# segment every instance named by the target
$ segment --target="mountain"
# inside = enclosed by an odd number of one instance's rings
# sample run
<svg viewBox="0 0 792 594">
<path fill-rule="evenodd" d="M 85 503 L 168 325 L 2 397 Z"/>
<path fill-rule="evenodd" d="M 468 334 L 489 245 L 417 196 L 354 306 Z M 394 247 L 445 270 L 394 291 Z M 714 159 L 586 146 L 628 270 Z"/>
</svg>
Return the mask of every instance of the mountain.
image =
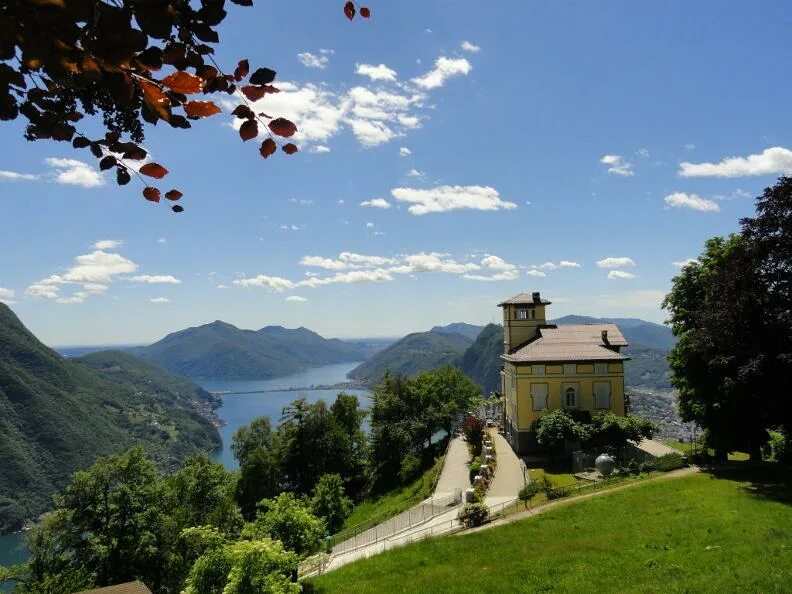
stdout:
<svg viewBox="0 0 792 594">
<path fill-rule="evenodd" d="M 483 388 L 485 394 L 501 390 L 500 372 L 501 364 L 499 357 L 503 352 L 503 326 L 496 324 L 489 324 L 483 328 L 474 341 L 466 350 L 458 364 L 461 370 Z"/>
<path fill-rule="evenodd" d="M 344 342 L 355 347 L 365 360 L 380 352 L 397 341 L 399 337 L 392 337 L 390 338 L 369 338 L 343 339 Z"/>
<path fill-rule="evenodd" d="M 132 361 L 123 353 L 96 354 L 79 361 L 67 360 L 37 340 L 6 305 L 0 303 L 0 533 L 19 528 L 25 519 L 32 518 L 48 508 L 51 495 L 65 485 L 73 472 L 88 467 L 99 456 L 122 451 L 136 444 L 142 445 L 165 468 L 172 467 L 185 455 L 220 447 L 220 437 L 210 418 L 213 401 L 209 394 L 143 362 Z"/>
<path fill-rule="evenodd" d="M 351 379 L 362 379 L 375 382 L 382 378 L 386 371 L 407 376 L 413 376 L 425 371 L 447 364 L 454 364 L 458 361 L 472 341 L 467 337 L 457 333 L 449 333 L 429 331 L 409 334 L 352 370 L 348 375 Z"/>
<path fill-rule="evenodd" d="M 445 326 L 435 326 L 429 331 L 434 332 L 448 334 L 452 334 L 456 333 L 467 337 L 471 340 L 475 340 L 484 327 L 461 322 L 457 323 L 452 323 Z"/>
<path fill-rule="evenodd" d="M 288 375 L 308 368 L 337 363 L 357 361 L 364 359 L 364 352 L 354 345 L 335 339 L 328 340 L 305 328 L 289 329 L 278 326 L 268 326 L 257 331 L 240 329 L 221 320 L 209 324 L 190 328 L 170 334 L 150 346 L 131 349 L 130 353 L 188 378 L 259 379 Z"/>
<path fill-rule="evenodd" d="M 634 318 L 598 318 L 575 315 L 569 315 L 549 322 L 551 323 L 563 324 L 613 323 L 617 325 L 629 344 L 639 344 L 668 352 L 675 344 L 676 340 L 670 328 L 666 326 Z"/>
</svg>

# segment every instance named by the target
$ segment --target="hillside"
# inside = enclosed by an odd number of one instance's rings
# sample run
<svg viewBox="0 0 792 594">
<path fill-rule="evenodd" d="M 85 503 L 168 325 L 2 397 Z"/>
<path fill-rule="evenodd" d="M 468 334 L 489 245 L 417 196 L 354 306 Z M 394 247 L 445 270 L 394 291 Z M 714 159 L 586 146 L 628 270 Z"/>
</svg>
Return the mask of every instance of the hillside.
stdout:
<svg viewBox="0 0 792 594">
<path fill-rule="evenodd" d="M 129 350 L 135 355 L 188 378 L 262 379 L 288 375 L 304 369 L 330 364 L 363 360 L 363 351 L 354 345 L 335 339 L 328 340 L 305 328 L 289 329 L 278 326 L 269 326 L 256 331 L 240 329 L 221 320 L 176 332 L 149 346 Z"/>
<path fill-rule="evenodd" d="M 447 364 L 456 364 L 472 341 L 461 334 L 429 331 L 409 334 L 352 370 L 348 375 L 351 379 L 361 379 L 376 383 L 387 371 L 408 376 L 413 376 L 425 371 Z"/>
<path fill-rule="evenodd" d="M 49 506 L 51 494 L 63 486 L 72 473 L 88 466 L 100 455 L 121 451 L 135 444 L 142 444 L 165 467 L 187 454 L 219 446 L 219 434 L 206 416 L 212 405 L 211 400 L 157 374 L 145 380 L 147 365 L 124 368 L 125 355 L 118 353 L 99 358 L 118 370 L 97 373 L 90 367 L 99 361 L 77 362 L 64 359 L 36 339 L 5 304 L 0 305 L 0 533 L 19 528 L 25 519 L 35 517 Z M 107 380 L 106 373 L 114 373 L 116 381 Z"/>
<path fill-rule="evenodd" d="M 475 340 L 484 328 L 483 326 L 474 325 L 462 322 L 455 323 L 452 323 L 445 326 L 435 326 L 429 331 L 433 332 L 449 334 L 460 334 L 472 340 Z"/>
<path fill-rule="evenodd" d="M 500 390 L 500 376 L 501 362 L 499 357 L 503 352 L 503 326 L 495 324 L 490 324 L 483 328 L 474 341 L 466 350 L 458 363 L 460 369 L 483 388 L 485 394 Z"/>
</svg>

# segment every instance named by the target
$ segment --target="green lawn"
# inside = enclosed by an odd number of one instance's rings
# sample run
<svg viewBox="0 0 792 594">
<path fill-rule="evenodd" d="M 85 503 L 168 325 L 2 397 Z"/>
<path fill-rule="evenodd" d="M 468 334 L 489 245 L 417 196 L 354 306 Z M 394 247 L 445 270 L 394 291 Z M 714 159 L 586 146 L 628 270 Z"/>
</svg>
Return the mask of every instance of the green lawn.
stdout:
<svg viewBox="0 0 792 594">
<path fill-rule="evenodd" d="M 688 455 L 692 455 L 692 444 L 673 440 L 662 440 L 663 443 Z M 747 453 L 735 451 L 728 454 L 728 460 L 733 461 L 745 461 L 749 459 L 749 455 Z M 710 450 L 711 455 L 714 455 L 714 451 Z M 699 446 L 699 451 L 701 450 L 701 446 Z"/>
<path fill-rule="evenodd" d="M 441 467 L 441 459 L 437 459 L 432 467 L 428 469 L 413 482 L 393 490 L 370 497 L 356 505 L 344 525 L 344 530 L 372 520 L 383 521 L 413 506 L 431 495 L 434 480 Z"/>
<path fill-rule="evenodd" d="M 739 464 L 713 474 L 700 474 L 646 483 L 606 495 L 572 503 L 516 523 L 471 534 L 427 540 L 354 563 L 306 583 L 307 592 L 616 592 L 786 592 L 792 581 L 792 472 L 772 465 L 757 469 Z"/>
</svg>

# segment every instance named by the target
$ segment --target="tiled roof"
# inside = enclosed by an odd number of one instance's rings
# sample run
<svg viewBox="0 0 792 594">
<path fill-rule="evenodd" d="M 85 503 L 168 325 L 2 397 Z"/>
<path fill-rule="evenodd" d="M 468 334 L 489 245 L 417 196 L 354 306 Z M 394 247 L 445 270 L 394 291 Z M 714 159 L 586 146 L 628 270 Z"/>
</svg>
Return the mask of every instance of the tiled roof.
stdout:
<svg viewBox="0 0 792 594">
<path fill-rule="evenodd" d="M 532 293 L 521 293 L 513 297 L 498 304 L 498 306 L 501 306 L 509 304 L 533 304 L 537 303 L 534 299 Z M 548 306 L 551 302 L 545 299 L 541 299 L 537 302 Z"/>
<path fill-rule="evenodd" d="M 76 594 L 152 594 L 150 590 L 140 581 L 135 581 L 122 584 L 83 591 Z"/>
<path fill-rule="evenodd" d="M 502 355 L 502 359 L 512 362 L 550 362 L 573 361 L 617 361 L 630 359 L 629 358 L 606 347 L 602 339 L 602 331 L 607 330 L 608 344 L 614 346 L 627 346 L 627 343 L 616 325 L 612 324 L 571 324 L 538 328 L 539 337 L 516 349 L 508 354 Z"/>
</svg>

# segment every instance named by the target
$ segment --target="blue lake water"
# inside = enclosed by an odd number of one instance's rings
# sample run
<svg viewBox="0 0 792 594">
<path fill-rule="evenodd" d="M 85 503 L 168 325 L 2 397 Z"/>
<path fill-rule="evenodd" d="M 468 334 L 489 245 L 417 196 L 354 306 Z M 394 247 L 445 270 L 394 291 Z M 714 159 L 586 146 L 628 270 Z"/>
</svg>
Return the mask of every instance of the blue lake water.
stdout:
<svg viewBox="0 0 792 594">
<path fill-rule="evenodd" d="M 230 449 L 231 439 L 236 429 L 261 416 L 268 416 L 273 426 L 277 426 L 282 414 L 283 408 L 302 396 L 312 403 L 322 398 L 330 405 L 335 399 L 337 391 L 308 389 L 299 391 L 287 390 L 254 394 L 235 394 L 222 397 L 223 403 L 222 407 L 216 411 L 225 424 L 220 430 L 224 448 L 214 458 L 232 470 L 238 467 Z M 307 388 L 320 385 L 330 385 L 346 381 L 346 374 L 360 363 L 343 363 L 311 369 L 295 374 L 274 379 L 262 380 L 202 380 L 198 382 L 204 389 L 215 392 L 237 391 L 275 390 L 289 388 Z M 359 399 L 361 406 L 367 408 L 370 403 L 368 390 L 346 390 L 347 393 L 356 395 Z"/>
<path fill-rule="evenodd" d="M 337 391 L 331 390 L 285 390 L 285 388 L 308 388 L 312 386 L 337 384 L 346 381 L 346 374 L 360 363 L 346 363 L 319 367 L 276 379 L 235 381 L 231 380 L 202 380 L 198 382 L 204 389 L 215 392 L 255 390 L 284 390 L 264 393 L 222 396 L 223 404 L 216 412 L 226 425 L 219 429 L 223 442 L 223 449 L 215 454 L 215 459 L 233 470 L 238 466 L 230 451 L 231 437 L 238 427 L 248 424 L 254 419 L 261 416 L 269 416 L 273 427 L 277 426 L 282 414 L 282 409 L 296 399 L 304 397 L 311 403 L 323 398 L 330 405 L 335 399 Z M 0 537 L 0 566 L 24 562 L 28 556 L 24 546 L 24 534 L 12 534 Z M 369 392 L 365 390 L 346 390 L 346 392 L 358 396 L 361 406 L 366 408 L 370 405 Z M 0 584 L 0 593 L 9 588 Z"/>
</svg>

